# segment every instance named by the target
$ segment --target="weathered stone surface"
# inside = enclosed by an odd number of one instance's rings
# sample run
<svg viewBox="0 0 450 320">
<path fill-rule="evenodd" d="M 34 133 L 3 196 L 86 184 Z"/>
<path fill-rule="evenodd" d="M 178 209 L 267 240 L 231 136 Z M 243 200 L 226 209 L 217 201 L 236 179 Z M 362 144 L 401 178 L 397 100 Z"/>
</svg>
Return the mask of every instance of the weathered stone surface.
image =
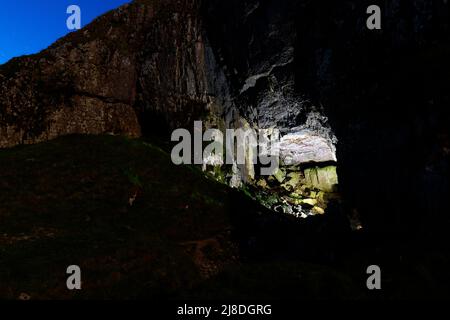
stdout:
<svg viewBox="0 0 450 320">
<path fill-rule="evenodd" d="M 311 162 L 320 162 L 337 161 L 335 153 L 332 146 L 330 144 L 325 138 L 308 132 L 301 132 L 295 133 L 288 134 L 282 137 L 279 144 L 280 158 L 285 165 L 294 165 Z"/>
<path fill-rule="evenodd" d="M 314 206 L 316 207 L 312 207 L 314 208 L 312 209 L 314 213 L 321 215 L 325 214 L 325 210 L 324 209 L 317 206 Z"/>
<path fill-rule="evenodd" d="M 268 187 L 268 185 L 265 179 L 260 179 L 259 181 L 258 179 L 257 186 L 264 189 Z"/>
<path fill-rule="evenodd" d="M 311 206 L 315 206 L 317 204 L 317 200 L 313 199 L 304 199 L 300 202 L 303 204 L 306 204 Z"/>
<path fill-rule="evenodd" d="M 280 183 L 282 183 L 284 180 L 286 176 L 286 172 L 283 169 L 279 168 L 278 168 L 276 172 L 274 174 L 275 179 Z"/>
<path fill-rule="evenodd" d="M 135 137 L 146 131 L 166 130 L 177 127 L 187 127 L 195 120 L 206 118 L 209 126 L 218 125 L 219 119 L 213 114 L 221 114 L 222 107 L 226 104 L 223 97 L 227 95 L 226 81 L 220 69 L 216 66 L 213 53 L 204 36 L 200 16 L 199 0 L 167 1 L 152 1 L 138 0 L 102 16 L 82 30 L 70 34 L 38 54 L 14 59 L 0 67 L 0 148 L 43 141 L 62 135 L 76 133 L 94 134 L 107 133 L 122 134 Z"/>
<path fill-rule="evenodd" d="M 306 183 L 313 187 L 321 190 L 327 192 L 334 192 L 336 188 L 338 183 L 338 179 L 335 166 L 326 166 L 328 167 L 320 168 L 318 167 L 305 169 L 304 173 L 305 177 Z"/>
<path fill-rule="evenodd" d="M 290 186 L 290 190 L 291 188 L 292 190 L 296 188 L 300 181 L 300 172 L 292 172 L 288 174 L 288 178 L 289 178 L 285 183 L 285 185 Z"/>
</svg>

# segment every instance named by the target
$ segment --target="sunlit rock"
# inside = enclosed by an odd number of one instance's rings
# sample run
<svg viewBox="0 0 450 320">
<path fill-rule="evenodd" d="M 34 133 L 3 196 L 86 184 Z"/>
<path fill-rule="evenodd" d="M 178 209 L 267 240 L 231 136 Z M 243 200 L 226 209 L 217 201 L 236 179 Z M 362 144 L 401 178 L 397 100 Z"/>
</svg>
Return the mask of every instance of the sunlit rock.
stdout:
<svg viewBox="0 0 450 320">
<path fill-rule="evenodd" d="M 321 215 L 325 214 L 325 210 L 317 206 L 315 206 L 315 208 L 314 206 L 312 210 L 313 212 L 313 213 Z"/>
<path fill-rule="evenodd" d="M 273 175 L 278 182 L 281 183 L 283 182 L 286 176 L 286 174 L 284 170 L 280 168 L 278 168 L 276 172 L 273 174 L 275 175 Z"/>
<path fill-rule="evenodd" d="M 338 179 L 336 170 L 336 166 L 326 166 L 328 167 L 321 168 L 317 167 L 305 169 L 304 171 L 306 183 L 312 187 L 319 189 L 326 192 L 334 192 L 338 183 Z"/>
<path fill-rule="evenodd" d="M 288 178 L 286 182 L 282 186 L 287 190 L 294 190 L 300 182 L 300 172 L 292 172 L 288 174 Z"/>
<path fill-rule="evenodd" d="M 268 187 L 268 185 L 265 179 L 261 179 L 257 182 L 257 186 L 264 189 Z"/>
<path fill-rule="evenodd" d="M 223 159 L 221 155 L 211 154 L 210 155 L 204 158 L 203 161 L 202 170 L 205 171 L 207 170 L 207 166 L 219 166 L 219 167 L 223 165 Z"/>
<path fill-rule="evenodd" d="M 301 199 L 302 197 L 301 195 L 295 192 L 293 192 L 289 194 L 289 197 L 295 199 Z"/>
<path fill-rule="evenodd" d="M 315 206 L 317 204 L 317 200 L 313 199 L 304 199 L 300 202 L 303 204 L 306 204 L 311 206 Z"/>
<path fill-rule="evenodd" d="M 240 188 L 242 185 L 242 180 L 241 173 L 236 163 L 233 163 L 232 168 L 232 175 L 229 183 L 231 188 Z"/>
</svg>

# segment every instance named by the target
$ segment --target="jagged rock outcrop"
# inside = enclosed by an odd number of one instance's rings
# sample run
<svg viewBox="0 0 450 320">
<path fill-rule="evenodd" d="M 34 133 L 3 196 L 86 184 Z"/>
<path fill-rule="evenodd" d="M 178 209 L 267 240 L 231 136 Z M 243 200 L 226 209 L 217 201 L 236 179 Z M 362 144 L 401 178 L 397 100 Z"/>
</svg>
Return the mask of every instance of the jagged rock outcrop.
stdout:
<svg viewBox="0 0 450 320">
<path fill-rule="evenodd" d="M 282 137 L 279 145 L 280 153 L 280 157 L 283 163 L 287 165 L 295 165 L 313 162 L 322 162 L 337 161 L 335 153 L 324 138 L 305 132 L 294 134 L 288 134 Z"/>
<path fill-rule="evenodd" d="M 58 41 L 49 48 L 36 55 L 17 58 L 0 67 L 0 148 L 43 141 L 62 135 L 75 133 L 96 134 L 102 133 L 123 134 L 135 137 L 140 135 L 142 131 L 164 129 L 187 125 L 195 119 L 204 118 L 212 124 L 218 122 L 214 114 L 219 114 L 226 104 L 223 100 L 216 103 L 217 99 L 227 94 L 225 82 L 220 72 L 215 66 L 214 57 L 203 34 L 199 8 L 200 2 L 195 0 L 169 1 L 149 1 L 139 0 L 103 15 L 81 31 L 72 33 Z"/>
<path fill-rule="evenodd" d="M 220 64 L 225 71 L 229 84 L 235 107 L 244 118 L 254 127 L 266 129 L 275 128 L 281 132 L 282 138 L 279 148 L 282 161 L 289 165 L 302 163 L 336 161 L 336 138 L 320 105 L 314 106 L 308 99 L 307 93 L 297 86 L 296 76 L 296 43 L 299 31 L 296 27 L 296 17 L 305 5 L 303 1 L 286 1 L 234 0 L 228 1 L 213 0 L 205 2 L 203 15 L 207 32 Z"/>
<path fill-rule="evenodd" d="M 335 148 L 336 139 L 327 122 L 327 118 L 295 88 L 294 58 L 296 34 L 294 19 L 298 5 L 295 1 L 287 1 L 281 5 L 273 1 L 234 1 L 228 2 L 189 0 L 137 0 L 97 19 L 84 29 L 66 36 L 39 54 L 15 59 L 0 68 L 0 148 L 38 142 L 69 134 L 122 134 L 134 137 L 149 133 L 162 133 L 180 127 L 190 128 L 194 121 L 203 120 L 206 127 L 278 128 L 283 136 L 279 148 L 283 165 L 336 161 Z M 255 180 L 255 170 L 249 152 L 245 166 L 232 168 L 231 186 Z"/>
<path fill-rule="evenodd" d="M 190 126 L 193 121 L 203 119 L 207 127 L 239 126 L 239 113 L 255 127 L 264 128 L 276 127 L 284 133 L 297 133 L 291 129 L 304 124 L 312 107 L 295 92 L 293 71 L 295 32 L 292 19 L 282 19 L 287 12 L 295 12 L 296 4 L 291 2 L 279 7 L 270 2 L 248 1 L 244 3 L 231 2 L 237 13 L 223 16 L 230 8 L 230 4 L 195 0 L 171 1 L 147 1 L 139 0 L 100 17 L 84 29 L 70 34 L 39 54 L 14 59 L 0 68 L 0 147 L 37 142 L 72 133 L 102 133 L 123 134 L 135 137 L 145 133 Z M 322 133 L 327 126 L 325 122 L 316 121 L 318 126 L 308 128 L 312 135 L 324 139 L 334 153 L 334 136 Z M 229 31 L 238 31 L 233 28 L 243 28 L 244 33 L 231 39 Z M 276 9 L 277 14 L 268 13 L 269 8 Z M 257 28 L 263 33 L 255 39 Z M 268 20 L 268 25 L 259 25 L 263 20 Z M 225 33 L 218 29 L 223 22 Z M 217 21 L 210 22 L 213 17 L 217 17 Z M 213 38 L 212 45 L 207 38 Z"/>
</svg>

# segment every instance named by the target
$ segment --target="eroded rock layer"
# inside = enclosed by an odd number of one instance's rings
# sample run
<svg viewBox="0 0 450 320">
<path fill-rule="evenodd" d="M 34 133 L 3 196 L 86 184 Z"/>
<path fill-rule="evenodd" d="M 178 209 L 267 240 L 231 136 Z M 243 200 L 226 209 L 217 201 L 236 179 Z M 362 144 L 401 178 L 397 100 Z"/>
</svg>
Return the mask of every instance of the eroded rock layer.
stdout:
<svg viewBox="0 0 450 320">
<path fill-rule="evenodd" d="M 47 49 L 38 54 L 14 59 L 0 67 L 0 148 L 38 142 L 73 133 L 96 134 L 105 133 L 122 134 L 134 137 L 139 136 L 142 132 L 162 130 L 188 125 L 194 120 L 205 118 L 212 124 L 216 121 L 225 102 L 216 103 L 218 97 L 224 97 L 227 93 L 223 77 L 216 67 L 213 55 L 204 36 L 200 16 L 199 1 L 194 0 L 174 1 L 137 1 L 101 16 L 88 26 L 61 39 Z"/>
</svg>

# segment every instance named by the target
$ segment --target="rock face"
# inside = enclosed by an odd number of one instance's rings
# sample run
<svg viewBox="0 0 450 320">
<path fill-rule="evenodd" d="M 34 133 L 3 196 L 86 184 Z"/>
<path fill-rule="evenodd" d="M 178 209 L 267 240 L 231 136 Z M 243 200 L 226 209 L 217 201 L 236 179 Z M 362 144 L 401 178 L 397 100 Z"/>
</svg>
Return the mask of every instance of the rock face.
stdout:
<svg viewBox="0 0 450 320">
<path fill-rule="evenodd" d="M 15 59 L 0 67 L 0 148 L 38 142 L 73 133 L 92 134 L 122 134 L 134 137 L 148 133 L 161 133 L 180 127 L 191 127 L 193 121 L 202 119 L 207 127 L 239 127 L 243 122 L 252 127 L 280 129 L 286 136 L 283 141 L 282 157 L 289 163 L 335 160 L 335 137 L 331 134 L 325 117 L 318 112 L 312 112 L 311 106 L 295 92 L 294 72 L 290 71 L 293 64 L 296 32 L 293 28 L 292 19 L 283 20 L 265 10 L 273 9 L 283 15 L 296 8 L 295 2 L 279 6 L 272 1 L 267 4 L 253 1 L 243 4 L 234 0 L 231 4 L 237 11 L 236 15 L 225 16 L 217 10 L 231 10 L 230 4 L 215 2 L 202 2 L 198 0 L 144 1 L 140 0 L 124 6 L 97 19 L 84 29 L 70 34 L 39 54 Z M 234 39 L 243 45 L 259 28 L 268 39 L 263 37 L 252 45 L 223 47 Z M 237 26 L 249 29 L 241 36 L 231 39 L 229 33 Z M 279 27 L 275 29 L 258 25 L 264 18 Z M 308 139 L 297 139 L 299 130 L 309 130 Z M 235 57 L 241 57 L 249 61 L 245 65 Z M 219 28 L 222 21 L 225 27 L 225 33 Z M 259 57 L 253 57 L 259 52 L 265 52 Z M 211 20 L 216 15 L 217 21 Z"/>
<path fill-rule="evenodd" d="M 299 31 L 296 25 L 296 17 L 305 5 L 304 1 L 285 1 L 233 0 L 227 1 L 213 0 L 205 2 L 203 15 L 208 36 L 217 55 L 219 63 L 224 69 L 236 109 L 255 127 L 266 129 L 277 128 L 284 137 L 282 141 L 281 157 L 287 160 L 289 164 L 316 161 L 336 161 L 335 148 L 337 140 L 321 107 L 314 106 L 309 100 L 305 91 L 298 87 L 295 70 L 296 63 L 296 43 Z M 308 141 L 292 138 L 301 132 L 311 137 Z M 317 142 L 318 146 L 312 146 Z"/>
<path fill-rule="evenodd" d="M 310 186 L 326 192 L 334 192 L 338 183 L 338 179 L 335 166 L 326 166 L 328 167 L 320 168 L 317 167 L 313 168 L 309 168 L 304 171 L 305 179 L 308 185 Z"/>
<path fill-rule="evenodd" d="M 180 126 L 187 126 L 193 121 L 208 115 L 207 119 L 212 123 L 217 122 L 214 116 L 226 102 L 218 104 L 215 97 L 227 95 L 222 74 L 216 68 L 212 52 L 204 38 L 201 24 L 199 2 L 194 0 L 174 1 L 144 1 L 140 0 L 112 11 L 97 19 L 84 29 L 66 36 L 39 54 L 15 59 L 0 67 L 0 148 L 43 141 L 62 135 L 75 133 L 96 134 L 102 133 L 123 134 L 135 137 L 146 131 L 165 130 Z"/>
<path fill-rule="evenodd" d="M 313 162 L 324 162 L 337 161 L 335 153 L 333 149 L 323 137 L 312 134 L 308 132 L 301 132 L 297 133 L 288 134 L 282 137 L 279 146 L 280 158 L 285 165 L 296 165 Z"/>
<path fill-rule="evenodd" d="M 37 142 L 70 133 L 118 133 L 136 136 L 142 133 L 159 132 L 179 127 L 190 127 L 194 120 L 204 119 L 208 127 L 236 126 L 243 117 L 252 127 L 280 129 L 288 144 L 287 152 L 294 163 L 312 160 L 339 159 L 339 181 L 349 207 L 357 208 L 363 218 L 376 230 L 421 229 L 423 211 L 434 217 L 449 211 L 449 144 L 450 62 L 450 2 L 433 0 L 393 0 L 382 4 L 382 30 L 368 30 L 366 9 L 374 1 L 227 0 L 138 0 L 99 18 L 86 28 L 62 39 L 40 54 L 15 59 L 0 67 L 0 147 Z M 307 144 L 295 143 L 291 138 L 300 132 L 307 132 L 318 145 L 311 151 Z M 433 222 L 430 230 L 449 224 Z M 398 198 L 419 200 L 400 204 Z M 302 148 L 311 156 L 304 156 Z M 390 173 L 386 184 L 386 172 Z"/>
<path fill-rule="evenodd" d="M 248 1 L 152 0 L 137 0 L 97 19 L 84 29 L 62 38 L 49 48 L 36 55 L 14 59 L 0 68 L 0 147 L 34 143 L 73 133 L 90 134 L 120 134 L 136 137 L 142 134 L 163 134 L 167 131 L 181 127 L 190 128 L 195 120 L 203 120 L 206 127 L 276 128 L 283 133 L 279 148 L 283 165 L 292 166 L 308 163 L 336 162 L 336 139 L 322 110 L 312 105 L 296 85 L 294 68 L 296 37 L 295 17 L 301 5 L 295 1 Z M 252 153 L 247 153 L 245 165 L 239 168 L 233 165 L 230 186 L 239 187 L 243 181 L 251 183 L 256 179 Z M 290 171 L 298 180 L 291 177 L 284 183 L 288 189 L 295 189 L 300 183 L 299 179 L 300 172 Z"/>
<path fill-rule="evenodd" d="M 202 119 L 207 127 L 239 126 L 243 119 L 254 127 L 267 128 L 276 127 L 288 134 L 293 127 L 304 125 L 312 107 L 295 92 L 294 72 L 290 71 L 294 60 L 295 31 L 292 19 L 280 20 L 279 15 L 266 12 L 270 9 L 276 10 L 282 16 L 296 8 L 295 1 L 280 6 L 273 1 L 266 3 L 255 1 L 244 3 L 233 1 L 229 4 L 191 0 L 176 1 L 139 0 L 101 16 L 84 29 L 70 34 L 39 54 L 15 59 L 0 67 L 0 148 L 38 142 L 73 133 L 98 134 L 102 133 L 123 134 L 135 137 L 143 133 L 161 133 L 179 127 L 191 127 L 193 121 Z M 333 148 L 333 137 L 323 128 L 329 128 L 325 122 L 316 121 L 316 127 L 307 127 Z M 247 30 L 239 37 L 229 34 L 239 27 Z M 245 44 L 259 29 L 264 36 Z M 278 28 L 258 25 L 266 19 Z M 234 8 L 237 14 L 224 15 Z"/>
</svg>

